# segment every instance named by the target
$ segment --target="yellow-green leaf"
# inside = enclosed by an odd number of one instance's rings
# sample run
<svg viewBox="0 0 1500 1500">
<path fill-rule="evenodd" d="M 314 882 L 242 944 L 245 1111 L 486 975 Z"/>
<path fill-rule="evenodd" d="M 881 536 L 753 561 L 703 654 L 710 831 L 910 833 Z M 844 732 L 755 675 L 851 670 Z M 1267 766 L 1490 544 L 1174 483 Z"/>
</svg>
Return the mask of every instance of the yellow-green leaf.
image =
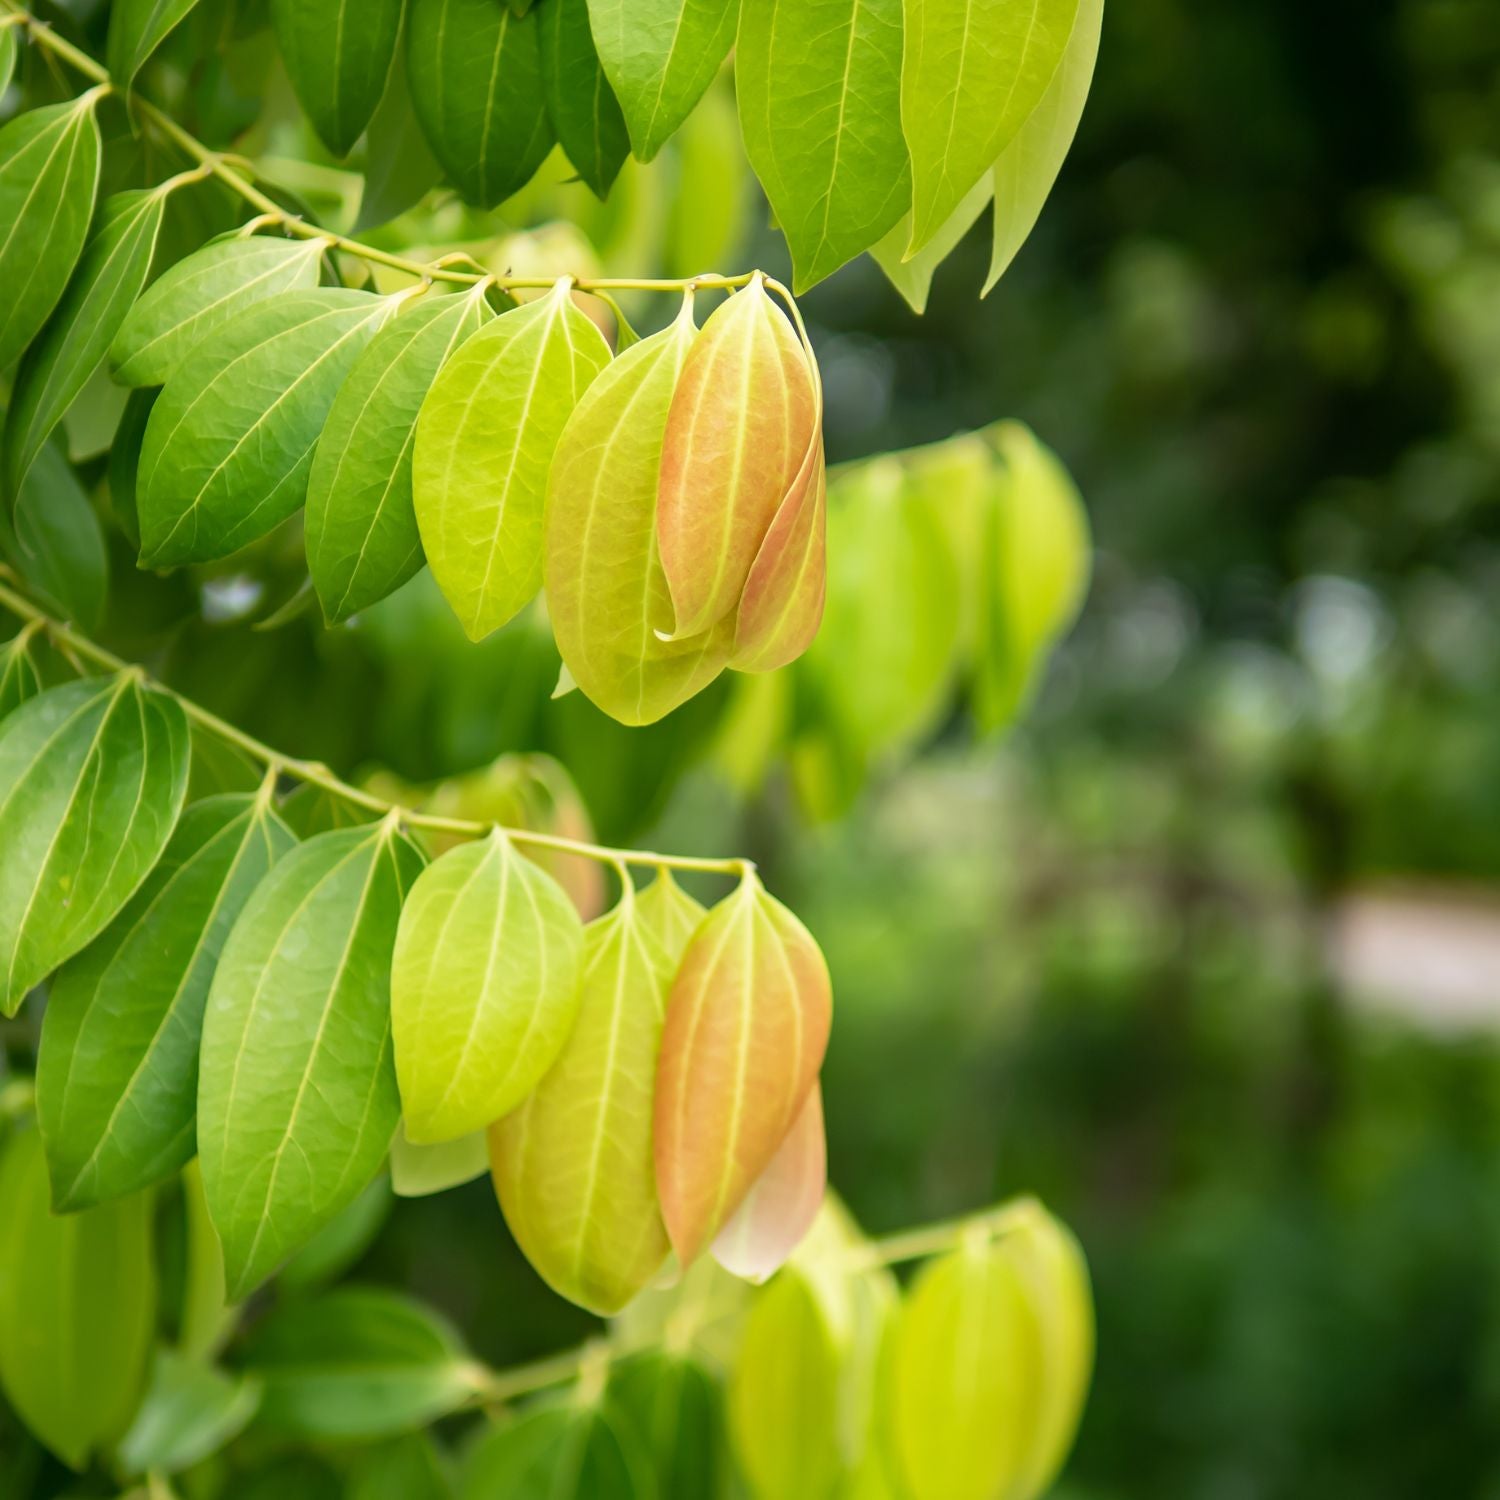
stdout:
<svg viewBox="0 0 1500 1500">
<path fill-rule="evenodd" d="M 489 1170 L 489 1149 L 485 1131 L 479 1130 L 454 1140 L 433 1144 L 415 1144 L 408 1139 L 404 1127 L 399 1128 L 391 1143 L 390 1154 L 391 1186 L 398 1197 L 422 1197 L 441 1192 L 479 1177 Z"/>
</svg>

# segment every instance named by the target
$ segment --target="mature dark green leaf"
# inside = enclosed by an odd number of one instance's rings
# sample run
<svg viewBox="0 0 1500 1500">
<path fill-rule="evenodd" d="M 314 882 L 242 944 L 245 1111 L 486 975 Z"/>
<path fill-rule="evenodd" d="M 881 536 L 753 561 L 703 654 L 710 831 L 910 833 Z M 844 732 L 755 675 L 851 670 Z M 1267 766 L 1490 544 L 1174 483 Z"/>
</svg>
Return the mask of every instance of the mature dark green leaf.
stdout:
<svg viewBox="0 0 1500 1500">
<path fill-rule="evenodd" d="M 650 1454 L 655 1471 L 657 1500 L 697 1500 L 722 1493 L 723 1403 L 718 1384 L 696 1360 L 654 1351 L 631 1360 L 612 1374 L 609 1389 L 611 1399 L 641 1439 Z"/>
<path fill-rule="evenodd" d="M 390 71 L 384 94 L 369 124 L 366 142 L 364 180 L 359 211 L 354 226 L 355 233 L 386 223 L 413 207 L 442 177 L 442 168 L 427 144 L 415 114 L 410 93 L 407 68 L 399 62 Z"/>
<path fill-rule="evenodd" d="M 253 1376 L 228 1374 L 164 1348 L 157 1349 L 145 1397 L 117 1451 L 120 1462 L 127 1474 L 172 1473 L 197 1463 L 236 1438 L 256 1413 L 261 1397 L 260 1382 Z"/>
<path fill-rule="evenodd" d="M 587 0 L 550 0 L 538 12 L 540 52 L 546 106 L 552 126 L 570 162 L 596 195 L 604 199 L 630 151 L 630 140 L 623 114 L 602 69 L 591 32 Z"/>
<path fill-rule="evenodd" d="M 189 356 L 169 380 L 149 419 L 141 457 L 138 491 L 143 566 L 162 568 L 226 556 L 271 530 L 303 504 L 315 447 L 335 396 L 358 355 L 393 310 L 394 300 L 352 290 L 328 288 L 294 292 L 243 310 Z"/>
<path fill-rule="evenodd" d="M 5 454 L 7 492 L 14 496 L 42 445 L 102 361 L 114 337 L 147 280 L 161 223 L 165 193 L 157 189 L 116 194 L 103 204 L 99 222 L 75 274 L 51 318 L 20 364 L 6 417 Z"/>
<path fill-rule="evenodd" d="M 229 1296 L 239 1299 L 357 1198 L 380 1167 L 400 1115 L 392 1056 L 389 990 L 390 959 L 400 905 L 423 863 L 417 850 L 389 823 L 317 835 L 279 862 L 250 899 L 224 946 L 205 1014 L 199 1089 L 198 1139 L 207 1202 L 224 1247 Z"/>
<path fill-rule="evenodd" d="M 15 565 L 38 596 L 67 618 L 90 630 L 97 628 L 104 618 L 108 595 L 108 555 L 99 520 L 72 467 L 58 448 L 48 443 L 41 451 L 20 487 L 13 514 Z"/>
<path fill-rule="evenodd" d="M 454 1332 L 431 1311 L 409 1299 L 380 1289 L 340 1288 L 315 1301 L 293 1303 L 279 1309 L 258 1326 L 245 1351 L 245 1365 L 263 1381 L 262 1421 L 280 1431 L 313 1438 L 374 1438 L 421 1427 L 456 1409 L 475 1393 L 475 1368 Z"/>
<path fill-rule="evenodd" d="M 327 241 L 251 237 L 218 241 L 174 264 L 141 297 L 114 338 L 109 353 L 113 376 L 121 385 L 156 386 L 164 384 L 196 345 L 249 305 L 287 291 L 316 287 Z"/>
<path fill-rule="evenodd" d="M 110 449 L 107 470 L 110 510 L 131 545 L 139 549 L 139 530 L 136 495 L 139 460 L 150 413 L 160 392 L 156 387 L 144 387 L 131 391 Z"/>
<path fill-rule="evenodd" d="M 107 52 L 109 70 L 116 83 L 127 89 L 146 61 L 167 36 L 197 4 L 199 0 L 116 0 L 111 8 Z"/>
<path fill-rule="evenodd" d="M 407 54 L 411 100 L 433 152 L 467 202 L 490 208 L 514 193 L 532 177 L 554 143 L 545 107 L 535 16 L 520 17 L 494 0 L 412 0 L 408 21 Z"/>
<path fill-rule="evenodd" d="M 0 646 L 0 720 L 4 718 L 42 690 L 41 680 L 31 646 L 35 631 L 23 629 Z"/>
<path fill-rule="evenodd" d="M 94 90 L 78 99 L 24 112 L 0 129 L 0 288 L 0 371 L 10 366 L 41 329 L 64 291 L 83 248 L 93 214 L 100 166 L 100 136 L 95 114 L 99 93 Z"/>
<path fill-rule="evenodd" d="M 51 1213 L 41 1139 L 30 1129 L 11 1138 L 0 1167 L 0 1323 L 0 1388 L 23 1421 L 49 1448 L 73 1468 L 82 1468 L 91 1451 L 119 1436 L 129 1422 L 141 1391 L 154 1323 L 156 1289 L 151 1248 L 152 1204 L 144 1193 L 79 1214 L 57 1216 Z"/>
<path fill-rule="evenodd" d="M 271 14 L 279 47 L 297 96 L 322 141 L 336 157 L 347 155 L 369 123 L 385 88 L 400 31 L 403 0 L 271 0 Z"/>
<path fill-rule="evenodd" d="M 37 1101 L 56 1203 L 61 1210 L 84 1206 L 143 1187 L 174 1172 L 194 1154 L 198 1058 L 204 1008 L 218 955 L 239 912 L 271 867 L 296 841 L 263 797 L 237 795 L 212 798 L 187 808 L 162 858 L 127 907 L 94 943 L 62 970 L 52 987 L 44 1020 L 37 1078 Z"/>
<path fill-rule="evenodd" d="M 451 1490 L 443 1464 L 431 1438 L 425 1433 L 413 1433 L 388 1441 L 366 1451 L 355 1463 L 350 1477 L 348 1500 L 449 1500 Z"/>
<path fill-rule="evenodd" d="M 412 498 L 412 457 L 418 411 L 446 359 L 489 317 L 482 283 L 470 293 L 427 298 L 385 326 L 356 361 L 334 402 L 314 458 L 308 486 L 306 540 L 309 567 L 326 619 L 337 622 L 385 597 L 419 570 L 424 559 Z"/>
<path fill-rule="evenodd" d="M 799 293 L 880 240 L 911 206 L 911 180 L 900 120 L 900 85 L 903 25 L 901 0 L 762 0 L 742 7 L 735 57 L 736 92 L 746 150 L 791 250 Z"/>
<path fill-rule="evenodd" d="M 593 37 L 605 72 L 624 113 L 636 157 L 649 162 L 684 121 L 712 81 L 733 42 L 741 0 L 588 0 Z"/>
<path fill-rule="evenodd" d="M 607 1403 L 591 1407 L 553 1406 L 533 1411 L 487 1435 L 473 1450 L 460 1490 L 461 1500 L 653 1500 L 656 1494 L 649 1457 L 631 1425 Z"/>
<path fill-rule="evenodd" d="M 136 671 L 68 683 L 32 699 L 0 723 L 0 889 L 0 1010 L 12 1015 L 29 989 L 95 937 L 124 905 L 164 851 L 185 795 L 189 754 L 188 724 L 177 701 L 145 685 Z"/>
</svg>

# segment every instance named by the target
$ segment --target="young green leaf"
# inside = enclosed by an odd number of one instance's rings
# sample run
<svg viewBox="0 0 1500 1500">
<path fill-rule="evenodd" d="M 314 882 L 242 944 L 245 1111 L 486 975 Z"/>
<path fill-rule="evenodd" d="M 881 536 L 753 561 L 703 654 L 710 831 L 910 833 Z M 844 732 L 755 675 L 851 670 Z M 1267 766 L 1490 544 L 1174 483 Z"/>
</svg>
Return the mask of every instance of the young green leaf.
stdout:
<svg viewBox="0 0 1500 1500">
<path fill-rule="evenodd" d="M 19 51 L 17 36 L 20 28 L 17 24 L 0 29 L 0 95 L 8 88 L 14 75 Z"/>
<path fill-rule="evenodd" d="M 206 246 L 172 266 L 149 288 L 131 310 L 111 343 L 109 355 L 113 378 L 123 385 L 138 387 L 164 385 L 193 349 L 249 305 L 284 292 L 316 287 L 327 241 L 254 237 L 225 240 Z"/>
<path fill-rule="evenodd" d="M 407 21 L 406 51 L 412 104 L 435 156 L 466 201 L 490 209 L 526 185 L 546 157 L 554 141 L 545 106 L 535 15 L 519 16 L 494 0 L 412 0 Z"/>
<path fill-rule="evenodd" d="M 5 450 L 7 492 L 13 497 L 41 447 L 101 362 L 148 276 L 162 219 L 165 193 L 155 190 L 118 193 L 102 204 L 99 224 L 84 252 L 79 267 L 52 316 L 21 362 L 6 415 Z"/>
<path fill-rule="evenodd" d="M 632 1359 L 610 1373 L 609 1398 L 624 1420 L 630 1424 L 650 1455 L 657 1480 L 656 1500 L 701 1500 L 724 1493 L 721 1453 L 723 1418 L 721 1395 L 716 1381 L 698 1361 L 662 1352 L 651 1352 Z"/>
<path fill-rule="evenodd" d="M 635 156 L 649 162 L 690 113 L 712 81 L 733 42 L 741 0 L 587 0 L 592 33 L 606 75 L 625 115 Z"/>
<path fill-rule="evenodd" d="M 333 403 L 314 456 L 307 492 L 306 543 L 310 572 L 327 621 L 339 621 L 385 597 L 421 569 L 423 556 L 412 497 L 412 457 L 418 412 L 436 376 L 451 355 L 489 317 L 482 284 L 471 293 L 427 298 L 383 327 L 357 359 Z"/>
<path fill-rule="evenodd" d="M 334 398 L 353 363 L 394 308 L 394 300 L 356 291 L 328 288 L 294 292 L 244 309 L 182 361 L 150 413 L 137 482 L 142 566 L 165 568 L 224 557 L 273 529 L 303 504 L 315 447 Z"/>
<path fill-rule="evenodd" d="M 904 0 L 905 26 L 901 89 L 901 120 L 911 159 L 913 197 L 912 226 L 904 258 L 910 258 L 935 238 L 979 179 L 989 171 L 1042 99 L 1060 63 L 1074 27 L 1080 0 Z"/>
<path fill-rule="evenodd" d="M 609 362 L 609 348 L 595 325 L 573 304 L 565 278 L 548 295 L 495 319 L 464 343 L 437 377 L 418 417 L 413 470 L 414 502 L 421 538 L 433 575 L 472 640 L 480 640 L 515 615 L 536 593 L 542 582 L 543 524 L 547 477 L 563 428 L 586 389 Z"/>
<path fill-rule="evenodd" d="M 342 1440 L 381 1437 L 425 1425 L 457 1409 L 474 1394 L 473 1365 L 454 1332 L 430 1310 L 407 1298 L 384 1290 L 341 1288 L 310 1302 L 288 1304 L 267 1317 L 256 1329 L 245 1350 L 244 1363 L 263 1383 L 260 1419 L 268 1428 L 305 1438 Z"/>
<path fill-rule="evenodd" d="M 672 986 L 658 1064 L 654 1140 L 657 1182 L 664 1220 L 680 1263 L 688 1266 L 730 1218 L 777 1153 L 813 1088 L 826 1046 L 832 1013 L 828 969 L 812 937 L 791 912 L 768 895 L 754 874 L 746 874 L 736 892 L 713 908 L 693 934 Z"/>
<path fill-rule="evenodd" d="M 39 598 L 87 630 L 97 629 L 105 617 L 109 590 L 108 553 L 99 519 L 73 468 L 58 447 L 47 443 L 36 457 L 20 487 L 13 514 L 14 554 L 11 560 Z"/>
<path fill-rule="evenodd" d="M 815 1084 L 790 1130 L 771 1161 L 713 1242 L 712 1253 L 716 1261 L 734 1274 L 752 1282 L 765 1283 L 790 1257 L 810 1230 L 823 1201 L 827 1182 L 826 1149 L 821 1088 Z"/>
<path fill-rule="evenodd" d="M 0 646 L 0 721 L 5 718 L 26 702 L 42 691 L 41 679 L 31 647 L 34 632 L 23 629 Z"/>
<path fill-rule="evenodd" d="M 461 1500 L 599 1500 L 658 1500 L 649 1458 L 632 1426 L 607 1402 L 596 1405 L 559 1405 L 532 1410 L 513 1422 L 493 1429 L 472 1450 L 460 1490 Z"/>
<path fill-rule="evenodd" d="M 127 91 L 140 69 L 166 37 L 193 9 L 199 0 L 115 0 L 110 12 L 107 51 L 109 71 L 116 84 Z"/>
<path fill-rule="evenodd" d="M 140 1189 L 178 1170 L 194 1153 L 199 1042 L 210 982 L 227 934 L 251 893 L 295 840 L 263 798 L 236 795 L 211 798 L 187 808 L 162 858 L 129 904 L 96 941 L 64 968 L 52 987 L 45 1015 L 37 1076 L 37 1109 L 46 1146 L 55 1204 L 65 1211 Z"/>
<path fill-rule="evenodd" d="M 23 112 L 0 129 L 0 285 L 6 292 L 0 303 L 0 371 L 9 367 L 42 328 L 65 289 L 85 243 L 93 212 L 100 167 L 101 145 L 95 111 L 100 95 L 95 89 L 77 99 Z"/>
<path fill-rule="evenodd" d="M 572 1029 L 578 1010 L 582 929 L 575 909 L 557 883 L 519 853 L 498 827 L 487 838 L 451 850 L 422 872 L 402 913 L 391 978 L 395 1054 L 407 1137 L 418 1144 L 452 1140 L 487 1125 L 519 1106 L 554 1062 Z"/>
<path fill-rule="evenodd" d="M 403 1124 L 392 1140 L 390 1151 L 391 1188 L 398 1197 L 420 1197 L 435 1194 L 475 1179 L 489 1171 L 489 1148 L 485 1131 L 479 1130 L 454 1140 L 430 1145 L 414 1144 L 408 1140 Z"/>
<path fill-rule="evenodd" d="M 117 1450 L 120 1463 L 127 1474 L 174 1473 L 202 1461 L 238 1436 L 257 1412 L 261 1395 L 260 1382 L 253 1376 L 228 1374 L 163 1347 L 157 1347 L 145 1399 Z"/>
<path fill-rule="evenodd" d="M 912 309 L 919 315 L 926 310 L 933 278 L 937 269 L 965 237 L 993 198 L 995 182 L 993 173 L 988 173 L 977 182 L 959 203 L 947 221 L 924 247 L 912 257 L 906 259 L 905 250 L 910 237 L 911 218 L 909 214 L 871 250 L 872 256 L 888 279 Z"/>
<path fill-rule="evenodd" d="M 1099 48 L 1103 14 L 1103 0 L 1079 0 L 1076 20 L 1061 61 L 1044 95 L 1001 155 L 994 168 L 995 230 L 991 263 L 983 291 L 986 296 L 1007 269 L 1033 229 L 1076 135 L 1091 85 Z"/>
<path fill-rule="evenodd" d="M 356 234 L 391 221 L 418 203 L 440 181 L 443 169 L 428 146 L 417 120 L 410 92 L 407 67 L 399 62 L 391 69 L 382 98 L 371 119 L 366 138 L 364 181 L 359 210 L 352 230 Z"/>
<path fill-rule="evenodd" d="M 798 293 L 819 281 L 883 237 L 911 206 L 911 177 L 899 116 L 903 26 L 901 0 L 761 0 L 742 6 L 735 55 L 736 91 L 745 147 L 791 250 Z"/>
<path fill-rule="evenodd" d="M 401 27 L 403 0 L 271 0 L 271 15 L 277 42 L 297 97 L 321 139 L 335 157 L 346 157 L 369 123 L 385 89 Z"/>
<path fill-rule="evenodd" d="M 763 541 L 816 439 L 817 388 L 802 344 L 757 277 L 714 312 L 689 350 L 670 406 L 663 445 L 657 516 L 658 543 L 675 616 L 675 636 L 689 637 L 708 630 L 735 609 Z"/>
<path fill-rule="evenodd" d="M 126 672 L 112 678 L 78 680 L 50 690 L 24 704 L 0 724 L 0 894 L 0 1011 L 11 1016 L 32 987 L 98 935 L 129 899 L 164 850 L 185 798 L 189 753 L 187 722 L 176 700 L 144 685 L 138 672 Z"/>
<path fill-rule="evenodd" d="M 653 1084 L 667 995 L 677 961 L 640 919 L 629 892 L 620 905 L 585 929 L 578 1018 L 560 1056 L 522 1106 L 490 1128 L 493 1179 L 507 1221 L 526 1256 L 554 1291 L 604 1316 L 618 1312 L 658 1274 L 670 1251 L 657 1202 L 652 1148 Z"/>
<path fill-rule="evenodd" d="M 624 117 L 599 61 L 590 26 L 588 0 L 550 0 L 538 13 L 540 56 L 545 101 L 552 127 L 572 166 L 599 198 L 605 199 L 631 148 Z"/>
<path fill-rule="evenodd" d="M 46 1446 L 73 1469 L 83 1469 L 90 1454 L 125 1431 L 140 1395 L 154 1326 L 156 1289 L 151 1246 L 152 1203 L 144 1193 L 79 1214 L 58 1216 L 51 1213 L 42 1143 L 34 1129 L 14 1134 L 0 1162 L 0 1304 L 0 1388 L 18 1415 Z"/>
<path fill-rule="evenodd" d="M 212 983 L 204 1019 L 199 1083 L 198 1138 L 206 1198 L 224 1246 L 228 1294 L 236 1301 L 361 1194 L 383 1161 L 400 1114 L 390 1043 L 389 965 L 400 905 L 421 867 L 421 854 L 389 822 L 318 835 L 278 862 L 247 903 L 226 942 Z"/>
<path fill-rule="evenodd" d="M 677 963 L 706 914 L 705 908 L 679 885 L 668 869 L 663 867 L 652 882 L 639 896 L 636 903 L 637 918 L 653 935 Z"/>
<path fill-rule="evenodd" d="M 729 622 L 698 637 L 664 642 L 658 633 L 671 631 L 673 611 L 656 543 L 657 494 L 667 414 L 694 333 L 688 306 L 672 326 L 628 348 L 587 390 L 564 428 L 548 479 L 544 573 L 550 618 L 560 653 L 582 692 L 619 722 L 635 725 L 654 722 L 707 685 L 724 667 L 732 640 Z"/>
</svg>

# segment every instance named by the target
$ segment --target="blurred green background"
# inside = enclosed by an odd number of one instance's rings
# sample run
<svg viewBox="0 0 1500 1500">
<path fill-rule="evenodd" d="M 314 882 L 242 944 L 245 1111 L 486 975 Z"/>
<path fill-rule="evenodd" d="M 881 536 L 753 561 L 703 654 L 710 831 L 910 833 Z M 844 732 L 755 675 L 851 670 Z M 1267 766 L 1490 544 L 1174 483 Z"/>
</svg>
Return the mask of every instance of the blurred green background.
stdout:
<svg viewBox="0 0 1500 1500">
<path fill-rule="evenodd" d="M 1112 0 L 1095 90 L 1078 144 L 1036 235 L 988 301 L 976 301 L 989 251 L 983 227 L 940 273 L 927 316 L 913 316 L 865 259 L 805 299 L 828 389 L 830 458 L 845 459 L 1019 416 L 1069 463 L 1087 500 L 1099 545 L 1092 597 L 1026 721 L 1000 745 L 977 748 L 960 713 L 917 761 L 878 773 L 848 816 L 809 827 L 779 773 L 747 803 L 712 768 L 727 684 L 647 732 L 610 727 L 575 696 L 550 706 L 551 644 L 514 633 L 472 649 L 419 587 L 350 631 L 194 625 L 178 632 L 168 676 L 289 751 L 430 780 L 516 749 L 550 749 L 574 770 L 603 836 L 754 855 L 827 949 L 839 1007 L 826 1085 L 833 1181 L 872 1233 L 1035 1191 L 1080 1233 L 1097 1279 L 1100 1357 L 1094 1391 L 1063 1491 L 1070 1500 L 1264 1500 L 1500 1496 L 1500 983 L 1500 436 L 1500 4 L 1485 0 Z M 356 1270 L 360 1278 L 408 1287 L 452 1313 L 482 1357 L 505 1364 L 576 1339 L 589 1320 L 545 1291 L 510 1243 L 488 1185 L 397 1206 Z M 118 568 L 114 639 L 148 638 L 171 612 L 163 586 L 136 584 Z M 784 265 L 781 243 L 767 230 L 742 261 Z"/>
</svg>

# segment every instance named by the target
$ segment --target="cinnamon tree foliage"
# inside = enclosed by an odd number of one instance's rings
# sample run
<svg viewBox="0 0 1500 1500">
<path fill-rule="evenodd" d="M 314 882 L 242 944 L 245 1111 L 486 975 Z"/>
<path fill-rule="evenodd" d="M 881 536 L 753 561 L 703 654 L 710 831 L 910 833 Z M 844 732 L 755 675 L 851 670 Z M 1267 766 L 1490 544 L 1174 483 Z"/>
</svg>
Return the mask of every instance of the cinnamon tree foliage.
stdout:
<svg viewBox="0 0 1500 1500">
<path fill-rule="evenodd" d="M 1083 595 L 1089 544 L 1080 502 L 1058 460 L 1017 424 L 828 470 L 819 364 L 793 291 L 759 270 L 605 275 L 598 260 L 632 254 L 667 266 L 717 245 L 694 218 L 719 166 L 731 76 L 743 146 L 790 251 L 798 293 L 867 250 L 918 308 L 941 257 L 993 202 L 997 277 L 1035 220 L 1079 119 L 1099 40 L 1098 0 L 121 0 L 31 12 L 4 0 L 0 44 L 9 120 L 0 130 L 0 363 L 6 370 L 0 606 L 15 625 L 0 654 L 0 1013 L 17 1018 L 0 1173 L 0 1389 L 36 1442 L 11 1461 L 7 1494 L 47 1484 L 44 1448 L 99 1494 L 134 1483 L 204 1499 L 288 1488 L 302 1449 L 329 1457 L 350 1495 L 428 1495 L 1024 1497 L 1043 1493 L 1067 1454 L 1092 1362 L 1088 1277 L 1072 1237 L 1031 1202 L 871 1243 L 825 1193 L 822 1069 L 834 988 L 815 938 L 742 857 L 674 856 L 596 843 L 586 804 L 556 759 L 514 755 L 426 787 L 368 769 L 358 783 L 266 743 L 161 679 L 150 623 L 192 591 L 195 613 L 247 612 L 272 631 L 316 608 L 327 631 L 401 638 L 404 601 L 438 592 L 466 637 L 548 665 L 532 686 L 626 726 L 654 725 L 716 685 L 716 758 L 742 789 L 782 759 L 809 814 L 845 809 L 870 771 L 917 750 L 959 702 L 982 734 L 1008 725 Z M 614 1322 L 596 1343 L 519 1370 L 489 1369 L 429 1310 L 387 1291 L 325 1288 L 367 1233 L 373 1193 L 429 1194 L 488 1172 L 515 1242 L 556 1293 Z M 662 198 L 666 165 L 673 210 L 644 233 L 638 205 Z M 477 1408 L 488 1413 L 435 1443 L 424 1428 Z M 928 1260 L 903 1291 L 888 1267 Z M 353 179 L 358 202 L 321 200 Z"/>
</svg>

